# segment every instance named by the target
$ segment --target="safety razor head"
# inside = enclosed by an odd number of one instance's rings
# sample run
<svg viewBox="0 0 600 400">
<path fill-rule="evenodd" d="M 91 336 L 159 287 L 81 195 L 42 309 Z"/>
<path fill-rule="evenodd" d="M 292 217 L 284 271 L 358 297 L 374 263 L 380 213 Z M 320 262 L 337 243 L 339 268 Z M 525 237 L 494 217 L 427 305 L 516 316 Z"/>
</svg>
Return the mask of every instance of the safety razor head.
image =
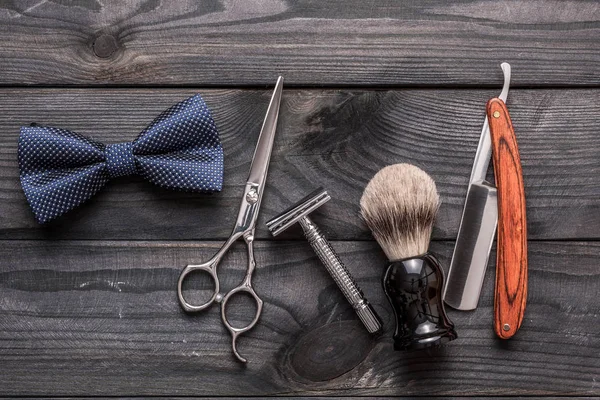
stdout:
<svg viewBox="0 0 600 400">
<path fill-rule="evenodd" d="M 319 188 L 298 202 L 290 208 L 266 223 L 269 230 L 274 237 L 278 235 L 312 212 L 331 199 L 326 190 Z"/>
</svg>

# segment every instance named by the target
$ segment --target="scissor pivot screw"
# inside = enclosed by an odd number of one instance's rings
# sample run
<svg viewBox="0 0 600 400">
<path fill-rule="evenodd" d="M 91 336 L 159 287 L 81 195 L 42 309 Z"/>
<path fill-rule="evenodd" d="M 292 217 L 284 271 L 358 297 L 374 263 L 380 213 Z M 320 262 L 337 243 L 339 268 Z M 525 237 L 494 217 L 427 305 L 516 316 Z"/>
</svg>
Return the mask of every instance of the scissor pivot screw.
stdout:
<svg viewBox="0 0 600 400">
<path fill-rule="evenodd" d="M 246 198 L 247 202 L 251 204 L 253 204 L 257 202 L 258 200 L 258 195 L 257 191 L 253 188 L 247 193 Z"/>
<path fill-rule="evenodd" d="M 493 114 L 494 119 L 495 118 L 499 118 L 500 117 L 500 113 L 499 111 L 495 111 Z"/>
</svg>

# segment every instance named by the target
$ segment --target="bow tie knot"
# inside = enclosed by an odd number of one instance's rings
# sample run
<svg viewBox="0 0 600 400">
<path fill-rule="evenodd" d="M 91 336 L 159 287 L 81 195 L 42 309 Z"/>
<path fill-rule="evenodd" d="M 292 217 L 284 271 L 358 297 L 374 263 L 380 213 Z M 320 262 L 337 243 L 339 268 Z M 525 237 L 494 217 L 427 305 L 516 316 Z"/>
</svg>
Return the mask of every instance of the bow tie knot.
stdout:
<svg viewBox="0 0 600 400">
<path fill-rule="evenodd" d="M 199 192 L 213 192 L 221 190 L 223 175 L 223 151 L 215 124 L 210 111 L 200 96 L 196 95 L 173 106 L 161 114 L 131 142 L 105 145 L 64 129 L 38 126 L 22 127 L 19 140 L 18 153 L 21 183 L 26 197 L 39 223 L 51 220 L 85 202 L 102 188 L 111 178 L 137 174 L 157 185 L 165 188 Z"/>
<path fill-rule="evenodd" d="M 137 173 L 137 169 L 133 152 L 133 144 L 129 142 L 107 145 L 105 149 L 106 164 L 107 172 L 111 178 L 115 178 L 121 176 L 133 175 Z"/>
</svg>

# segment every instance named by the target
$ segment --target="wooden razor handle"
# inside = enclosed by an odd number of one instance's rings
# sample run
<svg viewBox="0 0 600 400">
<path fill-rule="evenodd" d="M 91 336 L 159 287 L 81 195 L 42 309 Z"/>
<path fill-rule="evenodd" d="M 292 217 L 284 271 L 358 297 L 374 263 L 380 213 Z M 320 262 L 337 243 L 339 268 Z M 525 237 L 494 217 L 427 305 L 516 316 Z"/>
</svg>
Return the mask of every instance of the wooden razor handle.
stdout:
<svg viewBox="0 0 600 400">
<path fill-rule="evenodd" d="M 528 275 L 526 209 L 524 187 L 521 162 L 516 139 L 509 113 L 504 102 L 498 98 L 492 98 L 487 104 L 487 113 L 491 135 L 495 180 L 497 188 L 498 206 L 497 256 L 495 290 L 494 317 L 494 327 L 496 335 L 503 339 L 509 339 L 515 334 L 521 325 L 526 305 L 527 293 L 527 281 Z"/>
</svg>

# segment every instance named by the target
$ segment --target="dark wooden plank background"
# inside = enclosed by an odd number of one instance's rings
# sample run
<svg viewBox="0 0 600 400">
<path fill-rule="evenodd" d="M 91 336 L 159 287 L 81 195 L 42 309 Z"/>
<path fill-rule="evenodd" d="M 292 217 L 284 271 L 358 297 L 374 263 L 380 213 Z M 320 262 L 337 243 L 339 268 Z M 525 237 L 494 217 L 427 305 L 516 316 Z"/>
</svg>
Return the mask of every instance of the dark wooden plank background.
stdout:
<svg viewBox="0 0 600 400">
<path fill-rule="evenodd" d="M 438 0 L 416 1 L 373 0 L 335 1 L 301 0 L 233 1 L 210 0 L 106 2 L 97 0 L 60 1 L 27 0 L 0 2 L 3 33 L 0 37 L 0 82 L 13 84 L 208 85 L 272 84 L 273 76 L 283 73 L 291 84 L 314 85 L 491 85 L 490 77 L 499 60 L 510 62 L 522 71 L 513 78 L 517 85 L 598 85 L 600 81 L 600 55 L 597 50 L 600 31 L 598 6 L 596 0 L 546 1 L 508 1 Z"/>
<path fill-rule="evenodd" d="M 334 198 L 318 213 L 320 225 L 333 240 L 368 240 L 371 236 L 359 219 L 358 203 L 365 184 L 384 165 L 409 161 L 428 171 L 436 179 L 443 203 L 434 234 L 434 239 L 454 239 L 458 228 L 469 176 L 484 117 L 486 100 L 498 94 L 498 90 L 300 90 L 288 89 L 285 93 L 281 108 L 281 115 L 257 237 L 263 239 L 271 237 L 262 223 L 282 211 L 318 186 L 326 187 Z M 91 202 L 43 229 L 35 221 L 21 191 L 16 156 L 17 136 L 20 124 L 33 122 L 70 129 L 108 143 L 133 139 L 153 117 L 172 104 L 193 94 L 196 90 L 36 89 L 6 89 L 0 95 L 0 185 L 0 207 L 4 221 L 0 228 L 0 238 L 123 239 L 223 239 L 229 234 L 237 214 L 242 189 L 271 92 L 267 90 L 201 90 L 221 130 L 226 157 L 225 190 L 212 196 L 163 191 L 135 178 L 124 178 L 111 184 Z M 600 182 L 598 178 L 600 139 L 597 128 L 600 122 L 600 92 L 592 89 L 532 90 L 515 89 L 509 96 L 511 115 L 518 133 L 527 194 L 529 233 L 531 239 L 600 239 Z M 498 67 L 491 73 L 498 82 L 502 74 Z M 291 232 L 286 238 L 300 238 L 297 233 Z M 142 222 L 145 229 L 131 229 Z"/>
<path fill-rule="evenodd" d="M 83 0 L 75 1 L 0 1 L 0 396 L 424 396 L 454 397 L 535 396 L 600 396 L 600 134 L 600 7 L 597 1 L 326 1 L 113 1 Z M 358 217 L 358 200 L 367 181 L 384 165 L 409 161 L 428 171 L 436 181 L 443 200 L 431 248 L 448 265 L 487 100 L 499 92 L 502 60 L 513 65 L 513 87 L 508 102 L 520 145 L 527 199 L 530 267 L 529 304 L 521 332 L 509 342 L 498 341 L 492 332 L 493 264 L 491 260 L 479 309 L 468 313 L 449 311 L 460 338 L 438 350 L 400 354 L 391 350 L 392 316 L 379 284 L 385 258 Z M 34 122 L 68 128 L 111 144 L 131 139 L 162 109 L 198 91 L 213 110 L 227 156 L 224 192 L 210 196 L 163 191 L 133 177 L 113 181 L 92 202 L 42 228 L 33 219 L 19 187 L 16 148 L 19 126 Z M 185 315 L 176 301 L 175 284 L 182 266 L 209 258 L 229 233 L 235 219 L 241 190 L 274 82 L 279 73 L 287 78 L 280 119 L 258 231 L 256 289 L 266 303 L 260 324 L 240 341 L 240 349 L 251 361 L 245 368 L 234 360 L 216 308 L 202 315 Z M 272 241 L 262 223 L 320 185 L 328 189 L 334 199 L 314 215 L 386 323 L 383 337 L 371 339 L 296 229 Z M 225 287 L 234 286 L 243 274 L 246 253 L 241 245 L 228 258 L 222 272 Z M 253 305 L 241 301 L 231 318 L 240 322 Z M 188 285 L 200 297 L 209 285 L 197 278 Z"/>
<path fill-rule="evenodd" d="M 518 335 L 508 343 L 496 340 L 491 325 L 493 309 L 492 280 L 487 278 L 479 308 L 473 312 L 450 312 L 461 338 L 452 344 L 429 352 L 400 353 L 392 351 L 393 316 L 379 285 L 385 258 L 374 242 L 337 241 L 334 245 L 383 319 L 387 331 L 382 338 L 372 340 L 306 243 L 261 241 L 255 251 L 259 268 L 254 285 L 266 303 L 260 324 L 240 341 L 240 350 L 251 360 L 244 368 L 230 354 L 230 339 L 221 325 L 217 308 L 201 315 L 189 316 L 180 310 L 174 291 L 181 265 L 211 257 L 220 243 L 193 242 L 23 241 L 5 241 L 0 256 L 11 269 L 0 276 L 3 312 L 0 332 L 3 373 L 0 382 L 5 394 L 134 395 L 215 394 L 234 396 L 307 394 L 446 395 L 557 393 L 565 395 L 597 394 L 596 378 L 600 372 L 598 360 L 598 289 L 600 244 L 588 242 L 533 242 L 530 246 L 530 290 L 526 318 Z M 222 284 L 231 288 L 242 276 L 245 265 L 245 248 L 241 245 L 224 262 L 229 268 Z M 432 248 L 447 266 L 453 242 L 434 242 Z M 245 303 L 231 309 L 230 320 L 242 322 L 253 306 Z M 209 288 L 205 282 L 196 282 L 198 293 Z"/>
</svg>

